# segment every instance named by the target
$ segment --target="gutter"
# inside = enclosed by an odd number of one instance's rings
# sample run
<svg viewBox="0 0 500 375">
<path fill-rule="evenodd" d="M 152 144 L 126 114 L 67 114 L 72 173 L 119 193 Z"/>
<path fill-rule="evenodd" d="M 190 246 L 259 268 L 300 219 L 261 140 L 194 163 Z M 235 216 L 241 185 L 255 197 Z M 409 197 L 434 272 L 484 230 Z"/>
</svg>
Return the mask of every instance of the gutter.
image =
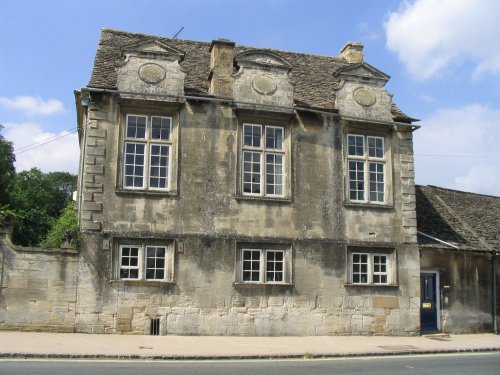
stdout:
<svg viewBox="0 0 500 375">
<path fill-rule="evenodd" d="M 498 307 L 497 302 L 497 279 L 496 275 L 497 271 L 497 258 L 500 254 L 496 251 L 494 251 L 492 257 L 492 312 L 493 328 L 493 332 L 498 335 L 498 322 L 497 311 Z"/>
<path fill-rule="evenodd" d="M 394 122 L 360 118 L 349 116 L 343 116 L 341 117 L 345 120 L 362 123 L 378 124 L 381 125 L 390 126 L 394 127 L 394 130 L 399 131 L 401 127 L 402 128 L 409 128 L 408 130 L 412 132 L 420 128 L 421 127 L 420 125 L 416 125 L 392 121 Z"/>
<path fill-rule="evenodd" d="M 338 109 L 330 110 L 311 107 L 307 107 L 299 105 L 287 106 L 263 104 L 259 103 L 240 101 L 236 101 L 229 97 L 225 98 L 205 96 L 185 95 L 180 96 L 172 95 L 147 94 L 135 92 L 126 92 L 113 89 L 107 89 L 87 87 L 81 90 L 84 91 L 102 93 L 118 94 L 145 95 L 154 96 L 160 98 L 164 97 L 167 98 L 204 101 L 224 103 L 236 105 L 249 105 L 266 108 L 272 108 L 288 110 L 291 112 L 296 111 L 300 111 L 337 116 L 338 116 L 345 120 L 358 122 L 375 123 L 380 125 L 391 126 L 398 132 L 401 128 L 412 131 L 412 132 L 420 128 L 420 126 L 399 122 L 395 122 L 375 120 L 366 120 L 366 119 L 349 116 L 343 116 L 340 114 Z"/>
</svg>

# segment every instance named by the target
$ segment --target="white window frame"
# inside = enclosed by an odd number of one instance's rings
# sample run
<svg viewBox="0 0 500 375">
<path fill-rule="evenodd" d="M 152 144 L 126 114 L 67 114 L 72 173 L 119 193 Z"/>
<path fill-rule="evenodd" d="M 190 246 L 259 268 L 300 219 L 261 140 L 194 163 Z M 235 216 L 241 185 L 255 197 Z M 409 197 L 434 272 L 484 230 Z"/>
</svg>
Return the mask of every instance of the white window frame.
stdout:
<svg viewBox="0 0 500 375">
<path fill-rule="evenodd" d="M 251 123 L 246 122 L 242 124 L 241 135 L 241 156 L 240 154 L 241 164 L 240 166 L 241 170 L 241 194 L 247 196 L 283 198 L 287 196 L 287 171 L 286 169 L 287 161 L 286 130 L 284 126 L 271 125 Z M 260 192 L 245 192 L 245 154 L 258 155 L 258 163 L 260 167 L 258 174 L 260 179 L 259 184 L 259 188 Z M 272 174 L 275 176 L 281 176 L 281 185 L 268 183 L 270 165 L 269 167 L 267 163 L 267 155 L 273 155 L 281 157 L 281 174 Z M 273 129 L 279 129 L 282 133 L 282 141 L 281 148 L 276 148 L 266 147 L 266 143 L 267 131 Z M 256 146 L 252 145 L 245 145 L 245 128 L 248 126 L 260 128 L 260 145 Z M 281 194 L 267 193 L 268 186 L 281 186 Z M 274 182 L 277 180 L 274 178 Z"/>
<path fill-rule="evenodd" d="M 237 248 L 236 279 L 236 283 L 247 284 L 266 284 L 289 285 L 292 281 L 291 249 L 281 246 L 277 247 L 271 246 L 258 246 L 247 245 Z M 283 279 L 279 281 L 273 280 L 267 280 L 267 274 L 268 254 L 272 253 L 281 253 L 282 257 L 281 261 L 270 260 L 276 264 L 281 263 L 282 270 L 276 271 L 276 267 L 272 271 L 273 273 L 280 272 Z M 252 252 L 258 254 L 258 269 L 256 270 L 246 269 L 244 252 Z M 258 272 L 258 280 L 245 280 L 245 271 Z"/>
<path fill-rule="evenodd" d="M 371 252 L 355 251 L 351 251 L 349 257 L 349 283 L 353 285 L 390 285 L 394 284 L 394 253 Z M 362 256 L 366 256 L 367 260 L 366 264 L 367 272 L 354 272 L 354 257 L 357 255 Z M 385 266 L 385 272 L 379 271 L 375 271 L 376 266 L 375 257 L 382 257 L 386 259 Z M 358 281 L 354 281 L 355 274 L 366 274 L 367 277 L 366 282 Z M 386 276 L 386 282 L 374 281 L 376 276 Z"/>
<path fill-rule="evenodd" d="M 115 266 L 115 275 L 114 279 L 122 281 L 135 281 L 158 282 L 169 282 L 173 281 L 173 267 L 174 255 L 173 244 L 151 244 L 147 243 L 137 244 L 131 244 L 123 243 L 118 246 L 117 262 Z M 149 268 L 147 266 L 148 254 L 148 250 L 153 248 L 158 249 L 164 249 L 165 253 L 163 258 L 164 264 L 163 268 L 153 268 L 156 270 L 163 270 L 164 273 L 163 278 L 148 278 L 147 272 Z M 138 249 L 138 262 L 137 266 L 122 266 L 123 252 L 124 248 L 131 248 Z M 136 278 L 121 277 L 121 271 L 130 269 L 138 270 L 138 277 Z M 154 259 L 162 259 L 160 257 L 156 258 Z"/>
<path fill-rule="evenodd" d="M 170 116 L 154 115 L 132 114 L 125 115 L 123 154 L 122 185 L 124 189 L 133 190 L 168 191 L 172 189 L 173 161 L 172 162 L 173 148 L 173 126 L 173 118 Z M 131 164 L 127 164 L 127 145 L 143 145 L 144 149 L 143 160 L 142 186 L 128 186 L 126 180 L 127 176 L 127 167 Z M 155 166 L 152 165 L 152 158 L 157 155 L 152 155 L 152 150 L 154 146 L 164 147 L 168 147 L 167 155 L 159 155 L 160 158 L 168 158 L 166 165 L 161 167 L 166 167 L 166 177 L 165 187 L 159 187 L 151 186 L 152 170 Z M 127 137 L 129 118 L 136 117 L 145 119 L 146 125 L 144 138 L 131 137 Z M 152 124 L 154 118 L 159 118 L 163 120 L 168 120 L 168 125 L 169 139 L 156 139 L 152 137 Z"/>
<path fill-rule="evenodd" d="M 377 204 L 387 204 L 388 200 L 388 180 L 389 176 L 387 168 L 388 163 L 387 158 L 386 141 L 385 137 L 350 133 L 347 136 L 346 152 L 347 158 L 347 199 L 351 202 Z M 362 153 L 351 154 L 349 147 L 350 138 L 362 139 Z M 369 146 L 370 140 L 378 141 L 382 141 L 382 147 L 374 150 L 382 149 L 382 155 L 370 155 L 370 150 Z M 374 181 L 375 189 L 371 189 L 372 183 L 371 179 L 373 172 L 377 176 L 382 176 L 383 182 Z M 363 191 L 363 199 L 358 199 L 358 197 L 351 197 L 351 192 L 360 192 Z M 382 168 L 382 172 L 377 171 L 372 172 L 371 167 Z M 362 189 L 358 189 L 359 185 L 355 181 L 362 182 Z M 356 184 L 355 189 L 351 189 L 352 181 Z M 352 172 L 356 175 L 354 181 L 351 177 Z M 383 199 L 379 201 L 378 196 L 382 193 Z M 377 195 L 376 199 L 371 198 L 372 193 Z M 358 175 L 362 173 L 362 179 L 358 179 Z M 351 169 L 351 164 L 355 165 L 355 168 Z M 382 190 L 379 190 L 380 184 L 382 184 Z"/>
</svg>

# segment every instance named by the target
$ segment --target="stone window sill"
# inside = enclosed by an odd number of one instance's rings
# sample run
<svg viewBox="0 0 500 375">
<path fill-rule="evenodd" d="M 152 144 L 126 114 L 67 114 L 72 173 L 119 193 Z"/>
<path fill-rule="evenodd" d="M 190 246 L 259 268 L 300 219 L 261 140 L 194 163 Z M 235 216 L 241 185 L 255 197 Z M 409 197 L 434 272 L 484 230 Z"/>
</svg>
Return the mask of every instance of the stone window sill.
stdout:
<svg viewBox="0 0 500 375">
<path fill-rule="evenodd" d="M 285 288 L 291 287 L 295 284 L 291 283 L 259 283 L 239 282 L 235 282 L 234 281 L 233 286 L 239 288 L 264 288 L 287 287 Z"/>
<path fill-rule="evenodd" d="M 275 197 L 257 196 L 243 195 L 237 194 L 239 195 L 235 195 L 235 199 L 238 200 L 245 201 L 266 202 L 281 203 L 285 204 L 292 203 L 292 199 L 288 197 Z"/>
<path fill-rule="evenodd" d="M 114 279 L 110 280 L 111 283 L 116 285 L 133 286 L 158 287 L 165 286 L 172 286 L 176 284 L 176 282 L 174 281 L 157 281 L 135 280 L 127 280 Z"/>
<path fill-rule="evenodd" d="M 385 204 L 365 203 L 349 202 L 345 202 L 344 205 L 347 208 L 362 208 L 373 209 L 388 210 L 392 210 L 394 209 L 394 205 L 390 204 Z"/>
<path fill-rule="evenodd" d="M 399 284 L 360 284 L 346 283 L 342 286 L 349 288 L 383 288 L 392 289 L 399 288 Z"/>
<path fill-rule="evenodd" d="M 114 192 L 118 195 L 135 195 L 156 196 L 166 197 L 170 196 L 175 197 L 179 195 L 179 192 L 176 190 L 166 191 L 144 190 L 138 190 L 128 189 L 116 188 Z"/>
</svg>

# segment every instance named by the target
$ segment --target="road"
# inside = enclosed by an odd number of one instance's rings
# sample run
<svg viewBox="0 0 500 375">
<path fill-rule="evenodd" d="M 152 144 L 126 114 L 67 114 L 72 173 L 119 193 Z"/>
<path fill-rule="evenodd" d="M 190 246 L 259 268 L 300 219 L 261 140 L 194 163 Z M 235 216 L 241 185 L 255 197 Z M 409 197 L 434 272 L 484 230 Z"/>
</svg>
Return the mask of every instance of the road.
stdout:
<svg viewBox="0 0 500 375">
<path fill-rule="evenodd" d="M 450 354 L 442 355 L 419 355 L 409 356 L 348 358 L 301 360 L 237 360 L 215 361 L 130 361 L 118 360 L 114 361 L 100 360 L 34 360 L 0 359 L 0 375 L 46 375 L 88 375 L 100 374 L 113 375 L 188 374 L 192 375 L 203 374 L 223 375 L 228 374 L 269 375 L 280 374 L 287 375 L 304 374 L 308 375 L 331 374 L 359 374 L 368 372 L 372 375 L 411 374 L 451 374 L 455 375 L 468 374 L 500 374 L 500 352 L 490 353 Z"/>
</svg>

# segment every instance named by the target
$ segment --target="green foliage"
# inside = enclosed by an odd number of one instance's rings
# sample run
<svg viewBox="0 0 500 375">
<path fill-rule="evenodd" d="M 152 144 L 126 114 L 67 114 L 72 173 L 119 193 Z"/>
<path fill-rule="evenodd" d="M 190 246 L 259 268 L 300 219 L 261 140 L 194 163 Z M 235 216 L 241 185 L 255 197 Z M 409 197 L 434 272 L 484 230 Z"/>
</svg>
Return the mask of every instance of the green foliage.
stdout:
<svg viewBox="0 0 500 375">
<path fill-rule="evenodd" d="M 70 202 L 64 209 L 60 217 L 55 222 L 45 238 L 40 244 L 41 247 L 46 248 L 59 248 L 65 241 L 71 248 L 79 248 L 80 244 L 80 238 L 76 208 L 74 202 Z"/>
<path fill-rule="evenodd" d="M 63 172 L 54 172 L 45 174 L 35 167 L 30 170 L 19 172 L 14 179 L 14 183 L 11 195 L 11 206 L 16 216 L 13 228 L 13 232 L 12 239 L 14 243 L 24 246 L 36 246 L 42 241 L 68 203 L 72 199 L 69 190 L 76 186 L 76 176 Z"/>
<path fill-rule="evenodd" d="M 11 209 L 10 210 L 8 205 L 0 205 L 0 227 L 11 224 L 15 217 L 15 213 Z"/>
<path fill-rule="evenodd" d="M 12 188 L 14 181 L 15 173 L 15 169 L 14 165 L 15 159 L 12 143 L 7 141 L 0 133 L 0 207 L 9 203 L 10 201 L 10 192 Z M 0 123 L 0 132 L 3 127 Z"/>
</svg>

